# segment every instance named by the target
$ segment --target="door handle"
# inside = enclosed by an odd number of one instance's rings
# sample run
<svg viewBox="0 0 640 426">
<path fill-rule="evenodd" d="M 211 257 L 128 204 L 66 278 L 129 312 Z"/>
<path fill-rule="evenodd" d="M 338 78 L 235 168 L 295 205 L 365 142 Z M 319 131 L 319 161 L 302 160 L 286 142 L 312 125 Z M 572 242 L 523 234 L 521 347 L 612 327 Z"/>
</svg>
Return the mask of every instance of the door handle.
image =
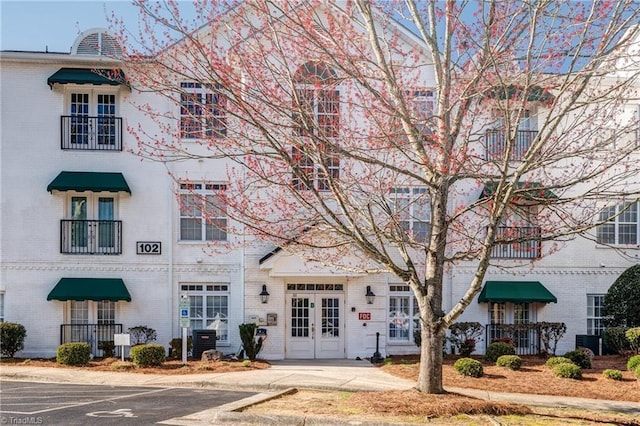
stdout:
<svg viewBox="0 0 640 426">
<path fill-rule="evenodd" d="M 312 341 L 315 337 L 315 324 L 311 324 L 311 335 Z"/>
</svg>

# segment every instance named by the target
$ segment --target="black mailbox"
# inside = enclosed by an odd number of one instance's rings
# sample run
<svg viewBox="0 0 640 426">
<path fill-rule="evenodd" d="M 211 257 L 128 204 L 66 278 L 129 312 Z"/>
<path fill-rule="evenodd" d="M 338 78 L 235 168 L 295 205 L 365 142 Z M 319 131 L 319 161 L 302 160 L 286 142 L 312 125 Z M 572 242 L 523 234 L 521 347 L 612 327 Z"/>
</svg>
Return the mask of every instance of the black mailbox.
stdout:
<svg viewBox="0 0 640 426">
<path fill-rule="evenodd" d="M 216 350 L 216 330 L 200 329 L 192 331 L 193 359 L 199 359 L 202 357 L 202 353 L 207 350 Z"/>
</svg>

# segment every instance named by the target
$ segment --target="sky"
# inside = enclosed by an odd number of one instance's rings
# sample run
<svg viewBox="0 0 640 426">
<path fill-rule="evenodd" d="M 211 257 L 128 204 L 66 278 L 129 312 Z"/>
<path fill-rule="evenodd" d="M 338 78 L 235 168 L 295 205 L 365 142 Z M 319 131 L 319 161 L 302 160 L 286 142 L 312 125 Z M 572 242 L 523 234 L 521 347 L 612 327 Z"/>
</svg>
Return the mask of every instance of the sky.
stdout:
<svg viewBox="0 0 640 426">
<path fill-rule="evenodd" d="M 34 1 L 28 0 L 0 0 L 0 50 L 43 51 L 68 53 L 77 36 L 82 32 L 89 29 L 98 27 L 107 28 L 107 16 L 113 12 L 124 19 L 126 24 L 137 30 L 138 15 L 137 11 L 128 0 L 115 1 L 93 0 L 68 1 L 48 0 Z"/>
</svg>

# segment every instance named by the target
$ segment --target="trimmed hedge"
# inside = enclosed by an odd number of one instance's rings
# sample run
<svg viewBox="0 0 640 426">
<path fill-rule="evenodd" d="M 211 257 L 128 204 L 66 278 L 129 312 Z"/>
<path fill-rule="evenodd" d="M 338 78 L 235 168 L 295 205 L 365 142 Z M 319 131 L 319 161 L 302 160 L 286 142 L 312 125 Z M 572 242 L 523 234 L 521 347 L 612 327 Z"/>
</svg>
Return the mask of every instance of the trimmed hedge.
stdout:
<svg viewBox="0 0 640 426">
<path fill-rule="evenodd" d="M 165 349 L 162 345 L 156 344 L 144 344 L 133 346 L 130 351 L 130 356 L 134 364 L 134 365 L 142 367 L 162 365 L 166 359 Z"/>
<path fill-rule="evenodd" d="M 91 360 L 91 349 L 88 343 L 84 342 L 72 342 L 60 345 L 57 350 L 56 358 L 56 362 L 63 365 L 80 366 L 85 365 Z"/>
<path fill-rule="evenodd" d="M 614 369 L 607 369 L 603 371 L 603 377 L 613 380 L 622 380 L 623 376 L 621 371 Z"/>
<path fill-rule="evenodd" d="M 24 326 L 18 323 L 4 322 L 0 322 L 0 354 L 3 356 L 13 358 L 15 353 L 24 349 L 24 341 L 26 337 L 26 330 Z"/>
<path fill-rule="evenodd" d="M 577 350 L 570 351 L 565 354 L 564 353 L 564 357 L 569 359 L 575 364 L 581 368 L 586 369 L 591 369 L 591 360 L 587 353 L 579 349 Z"/>
<path fill-rule="evenodd" d="M 570 364 L 574 363 L 568 358 L 564 357 L 551 357 L 545 362 L 545 366 L 552 369 L 557 365 L 566 363 Z"/>
<path fill-rule="evenodd" d="M 498 358 L 496 362 L 496 366 L 508 368 L 512 370 L 519 370 L 523 364 L 523 360 L 519 356 L 515 355 L 503 355 Z"/>
<path fill-rule="evenodd" d="M 626 365 L 628 371 L 635 371 L 639 366 L 640 368 L 640 355 L 633 355 L 628 361 Z"/>
<path fill-rule="evenodd" d="M 495 363 L 500 356 L 505 355 L 515 355 L 515 351 L 514 347 L 504 342 L 493 342 L 488 346 L 486 351 L 485 358 L 488 362 Z"/>
<path fill-rule="evenodd" d="M 557 365 L 553 368 L 554 376 L 562 378 L 581 379 L 582 376 L 580 367 L 572 363 L 562 363 Z"/>
<path fill-rule="evenodd" d="M 454 364 L 454 369 L 459 373 L 466 376 L 475 377 L 482 377 L 484 373 L 483 372 L 483 367 L 481 362 L 471 358 L 459 358 Z"/>
</svg>

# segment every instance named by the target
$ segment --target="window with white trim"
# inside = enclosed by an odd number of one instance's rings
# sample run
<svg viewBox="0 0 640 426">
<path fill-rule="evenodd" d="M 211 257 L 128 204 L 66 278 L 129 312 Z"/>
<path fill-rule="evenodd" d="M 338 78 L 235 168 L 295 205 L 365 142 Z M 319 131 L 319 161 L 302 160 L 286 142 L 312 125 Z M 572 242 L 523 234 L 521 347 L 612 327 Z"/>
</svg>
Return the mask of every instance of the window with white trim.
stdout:
<svg viewBox="0 0 640 426">
<path fill-rule="evenodd" d="M 227 188 L 226 184 L 212 183 L 181 183 L 179 199 L 180 205 L 180 241 L 227 241 L 227 207 L 225 193 Z"/>
<path fill-rule="evenodd" d="M 226 135 L 227 124 L 226 121 L 226 107 L 227 101 L 221 90 L 221 86 L 217 83 L 215 86 L 194 82 L 181 82 L 180 85 L 182 91 L 180 97 L 180 134 L 182 139 L 195 139 L 207 137 L 220 137 Z"/>
<path fill-rule="evenodd" d="M 429 237 L 430 231 L 431 201 L 427 187 L 400 187 L 391 189 L 390 199 L 392 210 L 400 227 L 405 234 L 403 239 L 408 240 L 412 240 L 421 243 L 426 242 Z"/>
<path fill-rule="evenodd" d="M 597 227 L 597 242 L 602 244 L 621 245 L 635 245 L 640 244 L 640 222 L 638 218 L 638 202 L 623 203 L 613 206 L 609 206 L 602 209 L 599 215 L 599 221 L 604 222 Z"/>
<path fill-rule="evenodd" d="M 414 343 L 414 333 L 419 332 L 420 328 L 420 319 L 418 303 L 409 285 L 405 284 L 389 284 L 389 291 L 388 330 L 388 337 L 389 343 Z"/>
<path fill-rule="evenodd" d="M 336 88 L 337 77 L 334 71 L 325 64 L 310 62 L 300 67 L 294 75 L 295 85 L 295 94 L 292 104 L 293 134 L 302 137 L 299 145 L 293 145 L 291 151 L 291 158 L 296 167 L 293 172 L 292 184 L 297 190 L 311 189 L 315 188 L 321 191 L 330 190 L 330 180 L 339 178 L 340 166 L 340 160 L 333 145 L 339 136 L 340 120 L 340 91 Z M 314 161 L 313 157 L 319 157 Z"/>
<path fill-rule="evenodd" d="M 602 314 L 602 308 L 604 303 L 605 295 L 603 294 L 587 294 L 587 335 L 598 335 L 603 336 L 605 330 L 604 321 L 604 317 Z"/>
<path fill-rule="evenodd" d="M 223 283 L 211 283 L 209 284 L 181 284 L 181 291 L 187 293 L 190 306 L 190 330 L 203 329 L 216 330 L 216 338 L 219 343 L 229 343 L 228 331 L 229 299 L 229 284 Z"/>
</svg>

